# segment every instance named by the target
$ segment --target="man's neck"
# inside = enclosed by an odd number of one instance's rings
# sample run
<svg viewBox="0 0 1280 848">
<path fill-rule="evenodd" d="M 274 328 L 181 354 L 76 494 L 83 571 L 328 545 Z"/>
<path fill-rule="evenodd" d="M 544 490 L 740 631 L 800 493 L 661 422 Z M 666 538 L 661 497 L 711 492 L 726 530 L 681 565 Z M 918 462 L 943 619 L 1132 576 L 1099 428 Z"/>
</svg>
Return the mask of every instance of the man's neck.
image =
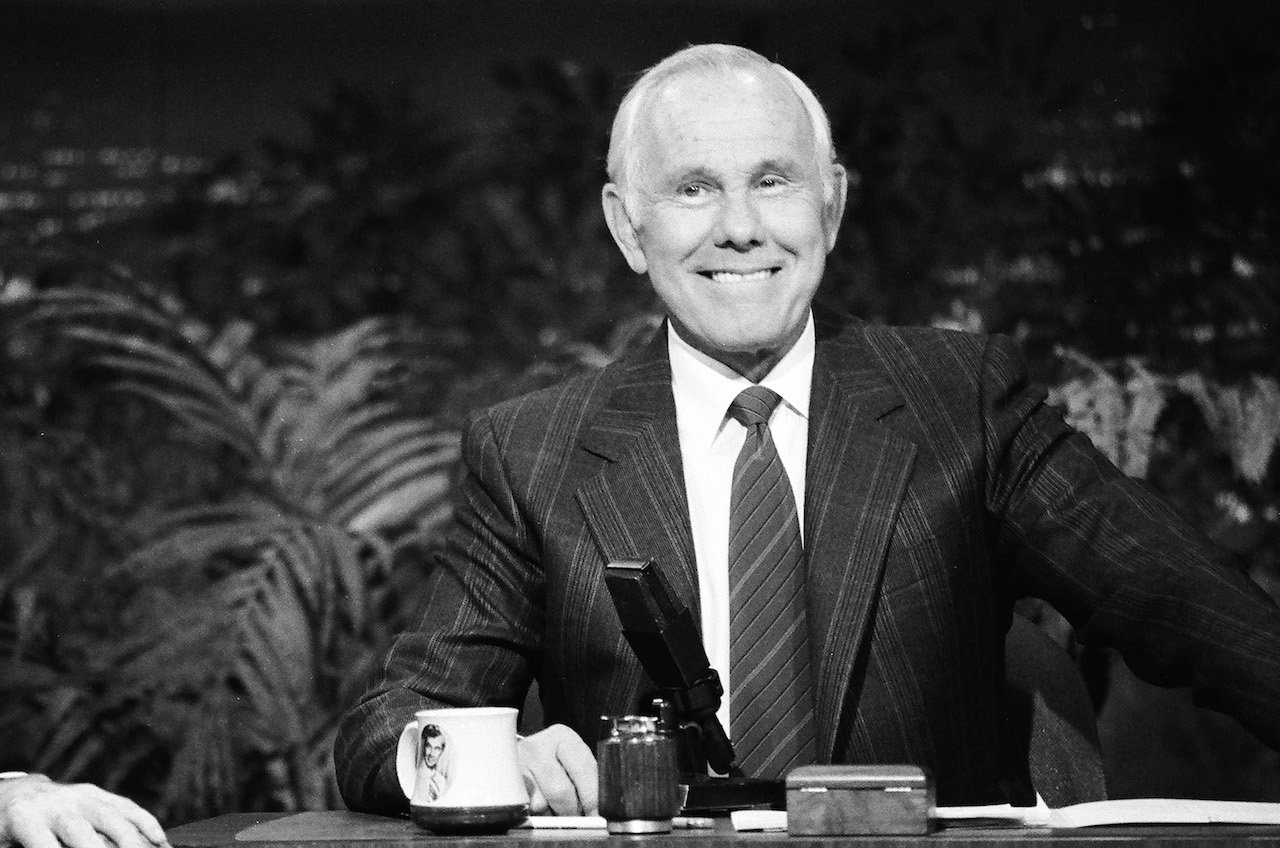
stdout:
<svg viewBox="0 0 1280 848">
<path fill-rule="evenodd" d="M 709 345 L 685 328 L 673 318 L 669 318 L 679 335 L 691 347 L 731 369 L 738 374 L 754 383 L 759 383 L 786 355 L 794 346 L 803 334 L 807 324 L 802 322 L 789 336 L 776 346 L 757 350 L 735 351 L 719 349 Z"/>
</svg>

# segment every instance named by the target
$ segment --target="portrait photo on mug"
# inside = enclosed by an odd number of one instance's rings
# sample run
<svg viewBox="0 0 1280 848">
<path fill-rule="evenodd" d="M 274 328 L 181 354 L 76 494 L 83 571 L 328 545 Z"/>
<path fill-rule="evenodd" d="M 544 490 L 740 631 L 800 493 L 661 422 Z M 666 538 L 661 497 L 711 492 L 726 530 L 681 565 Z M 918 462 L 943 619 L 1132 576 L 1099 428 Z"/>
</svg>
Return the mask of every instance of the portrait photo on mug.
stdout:
<svg viewBox="0 0 1280 848">
<path fill-rule="evenodd" d="M 429 723 L 422 728 L 420 736 L 420 753 L 419 758 L 420 766 L 417 773 L 417 781 L 425 781 L 425 792 L 427 800 L 435 801 L 447 791 L 449 783 L 449 762 L 452 751 L 448 743 L 447 733 L 437 724 Z"/>
</svg>

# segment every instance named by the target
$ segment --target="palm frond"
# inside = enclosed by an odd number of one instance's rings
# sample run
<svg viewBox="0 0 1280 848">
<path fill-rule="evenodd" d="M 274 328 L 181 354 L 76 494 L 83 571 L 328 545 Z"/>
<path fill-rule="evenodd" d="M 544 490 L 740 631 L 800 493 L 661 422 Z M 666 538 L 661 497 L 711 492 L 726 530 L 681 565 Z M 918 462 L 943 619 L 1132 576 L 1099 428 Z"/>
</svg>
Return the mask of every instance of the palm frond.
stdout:
<svg viewBox="0 0 1280 848">
<path fill-rule="evenodd" d="M 399 525 L 426 513 L 446 498 L 452 482 L 446 468 L 431 458 L 408 460 L 393 468 L 389 468 L 360 492 L 358 496 L 350 497 L 340 516 L 345 526 L 358 530 L 368 530 Z"/>
<path fill-rule="evenodd" d="M 237 427 L 238 422 L 233 418 L 219 414 L 219 410 L 211 408 L 195 399 L 179 396 L 151 386 L 131 381 L 119 381 L 112 386 L 113 390 L 123 395 L 131 395 L 151 402 L 154 406 L 167 412 L 196 439 L 211 445 L 223 444 L 256 465 L 261 465 L 261 457 L 251 432 L 241 427 Z"/>
<path fill-rule="evenodd" d="M 348 524 L 352 516 L 372 502 L 387 496 L 400 487 L 407 478 L 414 475 L 446 478 L 459 455 L 459 445 L 453 440 L 444 443 L 428 434 L 406 433 L 397 438 L 396 434 L 384 432 L 375 435 L 354 446 L 349 455 L 337 457 L 329 481 L 333 487 L 327 493 L 336 518 L 341 523 Z"/>
<path fill-rule="evenodd" d="M 147 340 L 139 335 L 74 324 L 62 330 L 65 337 L 94 345 L 91 361 L 132 376 L 149 377 L 158 382 L 168 384 L 170 390 L 205 399 L 213 406 L 234 408 L 237 402 L 223 380 L 223 374 L 201 366 L 201 360 L 185 356 L 169 347 Z"/>
</svg>

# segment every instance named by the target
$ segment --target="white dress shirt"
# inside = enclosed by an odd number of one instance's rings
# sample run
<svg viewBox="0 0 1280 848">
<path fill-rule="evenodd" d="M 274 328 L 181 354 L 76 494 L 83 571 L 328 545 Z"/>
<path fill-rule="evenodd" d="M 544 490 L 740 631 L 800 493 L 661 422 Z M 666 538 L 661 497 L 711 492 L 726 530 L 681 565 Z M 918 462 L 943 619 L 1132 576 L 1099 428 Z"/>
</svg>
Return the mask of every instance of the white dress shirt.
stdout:
<svg viewBox="0 0 1280 848">
<path fill-rule="evenodd" d="M 699 581 L 703 639 L 711 666 L 717 670 L 725 690 L 718 716 L 732 739 L 730 722 L 729 695 L 731 690 L 728 561 L 729 516 L 733 466 L 745 439 L 745 427 L 727 414 L 730 403 L 744 389 L 754 384 L 724 365 L 693 348 L 668 323 L 668 346 L 679 436 Z M 792 487 L 803 535 L 808 416 L 815 347 L 814 323 L 811 314 L 801 337 L 760 383 L 783 398 L 768 424 Z"/>
</svg>

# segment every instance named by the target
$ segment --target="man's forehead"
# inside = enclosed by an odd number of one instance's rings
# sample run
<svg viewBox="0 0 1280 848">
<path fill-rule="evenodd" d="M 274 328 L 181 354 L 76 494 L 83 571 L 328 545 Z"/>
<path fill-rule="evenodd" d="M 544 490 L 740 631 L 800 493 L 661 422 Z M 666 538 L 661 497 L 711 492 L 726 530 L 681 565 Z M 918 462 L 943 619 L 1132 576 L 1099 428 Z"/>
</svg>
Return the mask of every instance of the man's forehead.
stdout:
<svg viewBox="0 0 1280 848">
<path fill-rule="evenodd" d="M 681 153 L 696 155 L 696 142 L 728 135 L 744 142 L 741 148 L 762 152 L 758 146 L 744 144 L 748 139 L 777 148 L 769 158 L 811 158 L 816 143 L 807 114 L 797 95 L 778 74 L 765 69 L 691 70 L 664 82 L 655 92 L 649 108 L 649 120 L 642 122 L 647 129 L 638 140 L 644 154 L 665 159 L 682 158 Z"/>
<path fill-rule="evenodd" d="M 662 82 L 655 90 L 649 106 L 650 118 L 655 122 L 673 118 L 688 121 L 706 113 L 707 107 L 722 106 L 737 110 L 752 109 L 776 112 L 778 116 L 786 115 L 804 118 L 805 113 L 798 96 L 776 71 L 768 68 L 691 69 L 678 74 Z"/>
</svg>

